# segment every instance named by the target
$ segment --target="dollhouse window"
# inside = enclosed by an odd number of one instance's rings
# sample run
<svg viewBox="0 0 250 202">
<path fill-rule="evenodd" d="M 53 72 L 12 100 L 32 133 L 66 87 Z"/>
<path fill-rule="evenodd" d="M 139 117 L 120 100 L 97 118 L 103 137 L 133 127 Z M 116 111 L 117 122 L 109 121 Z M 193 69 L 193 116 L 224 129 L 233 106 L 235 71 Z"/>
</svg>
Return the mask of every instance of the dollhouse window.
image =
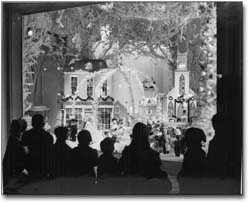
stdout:
<svg viewBox="0 0 250 202">
<path fill-rule="evenodd" d="M 87 96 L 93 96 L 93 78 L 89 79 L 87 81 Z"/>
<path fill-rule="evenodd" d="M 98 129 L 101 130 L 106 130 L 110 129 L 111 118 L 112 110 L 111 108 L 99 108 L 98 111 Z"/>
<path fill-rule="evenodd" d="M 107 79 L 103 84 L 102 90 L 103 94 L 103 96 L 107 96 Z"/>
<path fill-rule="evenodd" d="M 78 124 L 81 125 L 82 123 L 82 108 L 75 108 L 75 119 L 76 119 Z"/>
<path fill-rule="evenodd" d="M 74 95 L 75 95 L 75 93 L 77 89 L 77 81 L 78 83 L 77 79 L 79 79 L 75 76 L 71 76 L 71 94 Z"/>
<path fill-rule="evenodd" d="M 183 74 L 180 76 L 179 83 L 179 93 L 180 95 L 184 95 L 185 93 L 185 78 Z"/>
</svg>

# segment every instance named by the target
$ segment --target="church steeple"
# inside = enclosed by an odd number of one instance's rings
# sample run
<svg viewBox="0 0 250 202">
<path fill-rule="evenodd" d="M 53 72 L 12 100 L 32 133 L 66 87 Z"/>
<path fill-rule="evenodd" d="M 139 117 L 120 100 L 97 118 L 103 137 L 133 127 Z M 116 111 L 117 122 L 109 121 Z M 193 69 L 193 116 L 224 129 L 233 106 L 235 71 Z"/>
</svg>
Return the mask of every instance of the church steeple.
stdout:
<svg viewBox="0 0 250 202">
<path fill-rule="evenodd" d="M 187 48 L 186 41 L 183 40 L 178 43 L 177 58 L 177 65 L 175 73 L 175 86 L 178 90 L 178 94 L 181 95 L 188 95 L 189 93 L 189 73 L 187 65 L 187 59 L 188 53 Z"/>
<path fill-rule="evenodd" d="M 181 53 L 178 51 L 177 56 L 177 70 L 181 71 L 185 71 L 189 70 L 187 68 L 187 52 Z"/>
<path fill-rule="evenodd" d="M 178 43 L 177 58 L 177 70 L 187 70 L 187 57 L 188 53 L 187 48 L 187 44 L 185 40 L 183 40 Z"/>
<path fill-rule="evenodd" d="M 190 120 L 193 116 L 193 113 L 196 107 L 197 101 L 192 97 L 196 95 L 195 94 L 189 86 L 190 78 L 190 74 L 188 64 L 188 48 L 186 39 L 182 40 L 180 39 L 178 43 L 177 56 L 177 64 L 176 69 L 174 73 L 174 87 L 167 95 L 167 103 L 166 107 L 167 111 L 167 115 L 169 119 L 169 121 L 186 122 Z"/>
</svg>

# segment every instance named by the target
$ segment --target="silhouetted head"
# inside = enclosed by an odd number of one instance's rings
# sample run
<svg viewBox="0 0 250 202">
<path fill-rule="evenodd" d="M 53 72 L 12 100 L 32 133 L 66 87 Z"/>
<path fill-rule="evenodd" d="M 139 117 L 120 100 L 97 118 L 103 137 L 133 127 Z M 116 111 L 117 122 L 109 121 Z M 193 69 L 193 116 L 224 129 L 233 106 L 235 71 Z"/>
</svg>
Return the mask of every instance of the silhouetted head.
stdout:
<svg viewBox="0 0 250 202">
<path fill-rule="evenodd" d="M 11 123 L 10 129 L 11 135 L 18 136 L 20 135 L 21 129 L 20 125 L 18 120 L 13 120 Z"/>
<path fill-rule="evenodd" d="M 134 145 L 139 145 L 144 148 L 148 147 L 149 146 L 148 135 L 149 137 L 149 132 L 148 127 L 143 123 L 140 122 L 136 123 L 133 129 L 132 136 L 132 140 L 131 144 Z"/>
<path fill-rule="evenodd" d="M 185 138 L 187 145 L 188 148 L 197 147 L 201 147 L 201 143 L 206 141 L 206 137 L 203 131 L 204 130 L 202 130 L 198 128 L 192 128 L 194 127 L 187 129 L 185 136 Z"/>
<path fill-rule="evenodd" d="M 68 129 L 65 127 L 57 127 L 54 131 L 55 134 L 58 140 L 62 140 L 65 141 L 67 139 Z"/>
<path fill-rule="evenodd" d="M 100 146 L 102 152 L 106 154 L 106 153 L 108 154 L 112 154 L 114 150 L 114 142 L 111 138 L 107 137 L 105 139 L 101 141 Z"/>
<path fill-rule="evenodd" d="M 78 134 L 78 139 L 79 145 L 88 146 L 89 144 L 92 140 L 90 132 L 87 130 L 81 130 Z"/>
<path fill-rule="evenodd" d="M 44 117 L 40 114 L 35 114 L 32 118 L 32 126 L 33 128 L 40 129 L 44 127 Z"/>
<path fill-rule="evenodd" d="M 27 128 L 27 124 L 26 120 L 20 118 L 19 120 L 18 118 L 18 121 L 20 125 L 21 132 L 25 132 Z"/>
<path fill-rule="evenodd" d="M 222 129 L 224 124 L 225 124 L 225 117 L 223 115 L 219 114 L 215 114 L 212 119 L 212 124 L 214 129 L 217 130 Z"/>
</svg>

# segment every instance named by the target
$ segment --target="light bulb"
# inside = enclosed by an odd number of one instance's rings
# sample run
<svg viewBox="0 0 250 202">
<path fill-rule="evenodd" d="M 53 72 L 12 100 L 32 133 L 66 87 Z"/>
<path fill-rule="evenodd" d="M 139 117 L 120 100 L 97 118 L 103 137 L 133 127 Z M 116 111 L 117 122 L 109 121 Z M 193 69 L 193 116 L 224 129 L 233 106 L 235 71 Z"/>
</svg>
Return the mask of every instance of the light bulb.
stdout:
<svg viewBox="0 0 250 202">
<path fill-rule="evenodd" d="M 203 70 L 201 73 L 202 76 L 205 76 L 206 74 L 205 70 L 204 72 Z"/>
<path fill-rule="evenodd" d="M 31 29 L 26 33 L 30 36 L 34 35 L 33 34 L 33 31 Z"/>
<path fill-rule="evenodd" d="M 86 66 L 87 71 L 88 70 L 92 70 L 93 68 L 93 67 L 92 63 L 88 62 Z"/>
<path fill-rule="evenodd" d="M 48 68 L 44 68 L 44 71 L 48 70 L 46 69 Z"/>
</svg>

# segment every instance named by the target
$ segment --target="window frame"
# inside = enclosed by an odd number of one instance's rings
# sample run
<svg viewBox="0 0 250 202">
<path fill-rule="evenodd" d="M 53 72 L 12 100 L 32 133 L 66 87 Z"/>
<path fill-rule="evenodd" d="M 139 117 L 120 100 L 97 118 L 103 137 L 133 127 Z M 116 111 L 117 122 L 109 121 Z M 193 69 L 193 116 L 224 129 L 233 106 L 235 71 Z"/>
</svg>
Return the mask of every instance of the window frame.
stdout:
<svg viewBox="0 0 250 202">
<path fill-rule="evenodd" d="M 87 79 L 86 84 L 87 82 L 86 89 L 86 93 L 87 97 L 91 96 L 92 98 L 94 94 L 94 79 L 92 78 L 89 79 Z M 91 84 L 91 85 L 88 84 L 92 83 Z"/>
<path fill-rule="evenodd" d="M 78 75 L 71 75 L 70 78 L 70 83 L 71 95 L 75 95 L 76 90 L 77 92 L 78 84 Z M 76 81 L 73 82 L 77 85 L 76 86 L 72 86 L 72 82 L 73 84 L 72 79 L 73 79 L 76 78 Z M 73 93 L 73 87 L 75 87 L 75 91 Z"/>
<path fill-rule="evenodd" d="M 111 128 L 112 114 L 112 108 L 108 107 L 101 107 L 99 108 L 98 109 L 98 121 L 97 126 L 98 124 L 98 130 L 109 130 Z M 109 112 L 109 117 L 106 117 L 107 114 L 105 113 Z M 109 122 L 105 119 L 108 118 L 109 120 Z M 101 117 L 103 114 L 104 116 L 105 117 Z M 104 114 L 103 113 L 104 111 Z"/>
<path fill-rule="evenodd" d="M 227 139 L 234 142 L 234 159 L 238 159 L 241 163 L 242 155 L 242 150 L 243 124 L 243 57 L 243 2 L 217 2 L 217 53 L 217 70 L 218 74 L 222 74 L 222 78 L 217 81 L 217 112 L 222 114 L 231 119 L 225 120 L 225 124 L 235 126 L 232 128 L 228 126 L 224 134 L 227 134 Z M 61 2 L 57 3 L 53 2 L 35 3 L 11 3 L 3 2 L 2 7 L 2 49 L 1 74 L 2 95 L 1 112 L 2 156 L 3 157 L 9 133 L 9 129 L 11 120 L 22 117 L 23 110 L 22 103 L 23 98 L 22 91 L 22 21 L 20 20 L 24 15 L 63 9 L 81 6 L 85 6 L 96 3 L 84 2 Z M 232 99 L 232 92 L 234 92 L 234 96 Z"/>
</svg>

